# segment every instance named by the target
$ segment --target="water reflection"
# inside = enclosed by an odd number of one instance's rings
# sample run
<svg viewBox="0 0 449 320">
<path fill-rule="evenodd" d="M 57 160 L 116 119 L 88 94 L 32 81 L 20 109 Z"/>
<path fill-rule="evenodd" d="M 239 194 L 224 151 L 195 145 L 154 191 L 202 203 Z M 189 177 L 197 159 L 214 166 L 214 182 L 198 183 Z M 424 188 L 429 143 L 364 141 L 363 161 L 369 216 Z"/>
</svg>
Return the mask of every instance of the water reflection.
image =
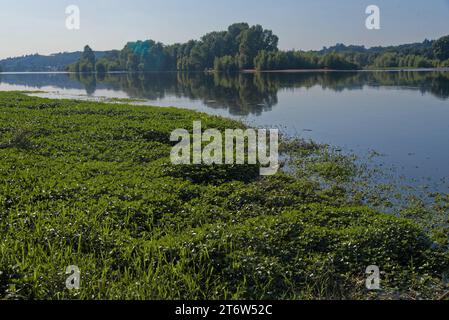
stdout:
<svg viewBox="0 0 449 320">
<path fill-rule="evenodd" d="M 363 158 L 370 154 L 371 148 L 384 155 L 380 160 L 385 167 L 395 167 L 394 174 L 414 180 L 411 184 L 418 185 L 430 178 L 442 182 L 430 189 L 447 192 L 448 188 L 445 178 L 449 178 L 449 125 L 449 72 L 425 71 L 396 71 L 392 72 L 326 72 L 241 74 L 167 73 L 121 74 L 0 74 L 0 90 L 43 90 L 47 92 L 39 96 L 54 98 L 85 98 L 86 94 L 95 99 L 102 97 L 143 99 L 142 104 L 181 107 L 217 115 L 234 117 L 250 125 L 267 128 L 276 127 L 286 134 L 340 147 Z"/>
<path fill-rule="evenodd" d="M 64 89 L 72 89 L 83 90 L 89 95 L 94 95 L 97 90 L 106 89 L 125 92 L 128 97 L 150 100 L 163 99 L 168 96 L 202 101 L 207 107 L 217 109 L 227 109 L 230 114 L 239 116 L 252 115 L 259 115 L 270 110 L 278 104 L 278 94 L 280 90 L 289 89 L 309 89 L 316 86 L 337 92 L 348 90 L 361 90 L 366 87 L 392 87 L 407 90 L 413 90 L 431 94 L 440 99 L 449 99 L 449 73 L 434 71 L 419 72 L 405 71 L 391 72 L 326 72 L 242 74 L 167 73 L 123 74 L 26 74 L 5 74 L 0 78 L 1 82 L 13 85 L 21 85 L 36 88 L 43 88 L 49 86 Z"/>
<path fill-rule="evenodd" d="M 227 108 L 232 115 L 260 114 L 269 110 L 278 103 L 277 94 L 280 87 L 272 84 L 270 80 L 258 75 L 246 74 L 231 75 L 227 74 L 180 73 L 147 73 L 143 74 L 119 74 L 93 75 L 69 75 L 84 85 L 87 94 L 94 94 L 96 85 L 105 85 L 109 88 L 126 92 L 129 97 L 142 99 L 153 100 L 163 99 L 167 96 L 172 96 L 202 101 L 205 106 L 212 108 Z"/>
</svg>

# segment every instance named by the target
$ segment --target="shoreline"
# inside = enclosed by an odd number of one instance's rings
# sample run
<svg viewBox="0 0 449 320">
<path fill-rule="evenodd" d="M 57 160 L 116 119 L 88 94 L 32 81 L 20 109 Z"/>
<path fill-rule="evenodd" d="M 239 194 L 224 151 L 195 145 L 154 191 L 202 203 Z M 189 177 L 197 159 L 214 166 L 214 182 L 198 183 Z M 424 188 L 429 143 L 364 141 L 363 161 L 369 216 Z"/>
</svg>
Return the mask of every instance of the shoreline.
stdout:
<svg viewBox="0 0 449 320">
<path fill-rule="evenodd" d="M 331 69 L 303 69 L 269 70 L 258 70 L 250 69 L 239 71 L 242 73 L 306 73 L 313 72 L 311 73 L 336 72 L 355 72 L 353 73 L 360 72 L 419 72 L 442 71 L 444 72 L 449 71 L 449 68 L 394 68 L 390 69 L 361 69 L 353 70 L 345 69 L 347 70 Z"/>
<path fill-rule="evenodd" d="M 334 73 L 338 72 L 347 73 L 370 72 L 449 72 L 449 68 L 393 68 L 391 69 L 361 69 L 353 70 L 345 69 L 347 70 L 331 69 L 302 69 L 268 70 L 264 70 L 246 69 L 230 73 L 233 74 L 240 74 L 275 73 L 292 73 L 290 74 L 299 73 Z M 17 72 L 11 71 L 0 72 L 0 75 L 34 74 L 80 74 L 95 75 L 99 72 L 86 72 L 54 71 L 19 71 Z M 205 73 L 209 74 L 218 73 L 226 73 L 213 70 L 207 70 L 205 71 L 159 71 L 137 72 L 119 71 L 107 72 L 103 74 L 135 74 L 158 73 Z"/>
</svg>

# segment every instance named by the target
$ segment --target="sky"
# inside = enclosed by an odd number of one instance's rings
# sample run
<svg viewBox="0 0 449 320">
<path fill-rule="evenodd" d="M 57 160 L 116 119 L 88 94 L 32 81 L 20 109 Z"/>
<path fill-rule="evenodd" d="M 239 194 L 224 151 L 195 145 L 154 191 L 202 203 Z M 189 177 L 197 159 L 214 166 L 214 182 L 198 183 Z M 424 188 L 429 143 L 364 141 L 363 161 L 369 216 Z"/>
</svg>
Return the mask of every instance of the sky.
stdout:
<svg viewBox="0 0 449 320">
<path fill-rule="evenodd" d="M 247 22 L 251 24 L 261 24 L 264 28 L 273 30 L 280 38 L 279 45 L 281 49 L 299 49 L 303 50 L 318 49 L 340 43 L 371 46 L 401 44 L 438 38 L 449 33 L 449 0 L 256 0 L 78 0 L 0 0 L 0 38 L 2 42 L 0 46 L 0 58 L 38 53 L 45 54 L 68 51 L 80 51 L 87 43 L 95 50 L 121 49 L 128 41 L 152 39 L 168 44 L 200 38 L 204 34 L 211 31 L 225 30 L 228 25 L 237 22 Z M 366 15 L 365 10 L 368 5 L 376 5 L 380 8 L 381 30 L 368 30 L 365 26 Z M 77 5 L 80 9 L 80 30 L 67 30 L 65 8 L 70 5 Z"/>
</svg>

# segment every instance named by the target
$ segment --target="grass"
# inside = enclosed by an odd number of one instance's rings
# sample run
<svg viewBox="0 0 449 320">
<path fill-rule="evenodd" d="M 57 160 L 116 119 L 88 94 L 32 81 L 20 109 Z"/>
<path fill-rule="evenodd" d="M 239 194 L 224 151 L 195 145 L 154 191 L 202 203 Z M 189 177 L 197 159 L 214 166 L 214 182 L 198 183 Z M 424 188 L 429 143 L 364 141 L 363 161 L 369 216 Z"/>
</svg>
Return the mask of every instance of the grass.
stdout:
<svg viewBox="0 0 449 320">
<path fill-rule="evenodd" d="M 375 211 L 349 195 L 341 186 L 353 170 L 352 165 L 326 156 L 322 161 L 312 155 L 319 147 L 312 144 L 294 144 L 300 152 L 296 160 L 312 159 L 310 169 L 304 165 L 294 174 L 280 173 L 276 176 L 260 179 L 256 167 L 172 166 L 169 159 L 171 145 L 169 135 L 176 128 L 191 128 L 194 120 L 201 120 L 204 128 L 226 128 L 243 127 L 238 122 L 185 110 L 64 100 L 53 100 L 31 97 L 15 92 L 2 92 L 0 96 L 0 256 L 0 298 L 7 299 L 306 299 L 435 298 L 443 293 L 442 275 L 449 269 L 447 250 L 433 238 L 426 228 L 413 219 L 396 217 Z M 382 269 L 382 292 L 367 292 L 364 283 L 366 266 L 375 264 Z M 77 265 L 81 270 L 81 290 L 70 291 L 65 288 L 65 271 L 68 265 Z M 333 183 L 321 183 L 316 177 L 321 175 Z M 284 148 L 292 150 L 294 146 L 285 144 Z"/>
</svg>

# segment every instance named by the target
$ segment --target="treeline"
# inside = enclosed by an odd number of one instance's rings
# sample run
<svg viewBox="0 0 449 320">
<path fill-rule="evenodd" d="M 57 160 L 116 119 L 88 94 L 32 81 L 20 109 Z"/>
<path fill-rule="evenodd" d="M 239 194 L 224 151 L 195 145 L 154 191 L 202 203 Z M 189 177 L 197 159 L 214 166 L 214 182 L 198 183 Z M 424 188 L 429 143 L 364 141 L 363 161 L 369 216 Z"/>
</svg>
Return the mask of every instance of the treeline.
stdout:
<svg viewBox="0 0 449 320">
<path fill-rule="evenodd" d="M 332 47 L 323 49 L 316 54 L 323 55 L 330 53 L 336 53 L 343 57 L 348 61 L 364 69 L 382 68 L 421 68 L 444 67 L 449 67 L 449 35 L 436 40 L 426 40 L 421 43 L 406 44 L 397 46 L 364 48 L 364 46 L 346 46 L 342 43 Z"/>
<path fill-rule="evenodd" d="M 49 72 L 62 71 L 66 70 L 67 65 L 71 64 L 79 60 L 83 52 L 70 52 L 58 53 L 50 55 L 42 55 L 36 54 L 4 59 L 0 61 L 0 67 L 3 72 Z M 107 54 L 107 52 L 95 52 L 95 57 L 100 58 Z"/>
<path fill-rule="evenodd" d="M 231 57 L 237 69 L 254 69 L 254 60 L 260 51 L 265 50 L 270 52 L 278 50 L 278 37 L 270 30 L 263 29 L 261 25 L 250 26 L 246 23 L 238 23 L 230 26 L 227 31 L 208 33 L 198 41 L 192 40 L 184 44 L 164 45 L 153 40 L 130 42 L 120 51 L 111 53 L 105 57 L 96 61 L 91 56 L 92 50 L 87 46 L 80 61 L 69 66 L 68 70 L 84 72 L 91 71 L 126 71 L 133 72 L 156 71 L 200 71 L 213 69 L 217 58 Z"/>
<path fill-rule="evenodd" d="M 67 70 L 77 72 L 97 72 L 101 73 L 117 71 L 138 72 L 163 71 L 206 71 L 214 70 L 224 72 L 235 72 L 248 69 L 265 70 L 312 69 L 351 70 L 381 68 L 416 68 L 449 67 L 449 35 L 435 41 L 426 40 L 422 43 L 408 44 L 399 46 L 366 48 L 362 46 L 347 46 L 340 44 L 330 48 L 324 48 L 320 51 L 282 51 L 278 49 L 279 38 L 270 30 L 265 29 L 259 25 L 251 26 L 245 22 L 231 25 L 226 31 L 208 33 L 199 40 L 192 40 L 183 44 L 166 45 L 152 40 L 131 42 L 119 51 L 111 51 L 99 59 L 90 47 L 86 46 L 79 61 L 68 66 Z"/>
<path fill-rule="evenodd" d="M 273 52 L 261 51 L 255 59 L 255 66 L 257 70 L 277 70 L 300 69 L 321 69 L 344 70 L 355 70 L 361 68 L 356 64 L 352 63 L 343 56 L 335 53 L 331 53 L 324 55 L 319 55 L 297 51 L 293 51 L 283 52 L 284 51 Z"/>
<path fill-rule="evenodd" d="M 421 43 L 409 44 L 397 46 L 366 48 L 362 46 L 347 46 L 340 44 L 330 48 L 325 48 L 320 51 L 311 51 L 307 52 L 297 51 L 291 51 L 285 52 L 281 51 L 273 52 L 269 52 L 261 51 L 255 59 L 255 67 L 259 70 L 305 69 L 325 69 L 344 70 L 367 69 L 416 68 L 424 68 L 449 67 L 449 36 L 447 36 L 435 41 L 426 40 Z"/>
</svg>

